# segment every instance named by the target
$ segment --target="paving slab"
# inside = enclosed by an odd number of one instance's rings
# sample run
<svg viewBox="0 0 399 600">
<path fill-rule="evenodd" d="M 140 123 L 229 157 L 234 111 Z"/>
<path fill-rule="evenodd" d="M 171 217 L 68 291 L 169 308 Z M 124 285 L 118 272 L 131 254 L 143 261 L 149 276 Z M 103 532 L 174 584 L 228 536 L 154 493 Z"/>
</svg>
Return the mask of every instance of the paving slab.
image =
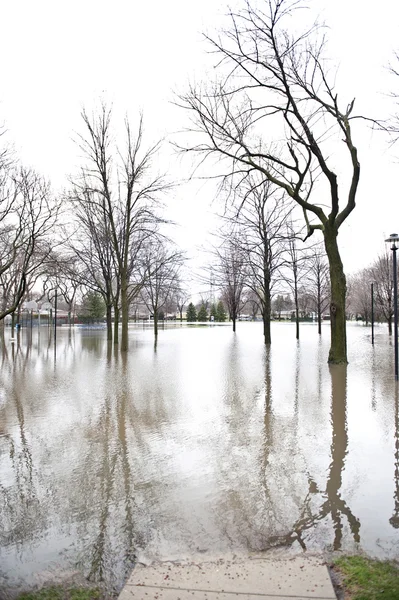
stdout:
<svg viewBox="0 0 399 600">
<path fill-rule="evenodd" d="M 272 559 L 254 558 L 230 560 L 218 560 L 209 562 L 176 564 L 168 562 L 155 564 L 150 566 L 136 565 L 118 600 L 148 600 L 152 598 L 162 600 L 184 600 L 189 597 L 195 600 L 231 600 L 235 597 L 244 600 L 273 600 L 337 600 L 325 563 L 320 559 L 310 557 L 296 558 L 289 559 Z"/>
</svg>

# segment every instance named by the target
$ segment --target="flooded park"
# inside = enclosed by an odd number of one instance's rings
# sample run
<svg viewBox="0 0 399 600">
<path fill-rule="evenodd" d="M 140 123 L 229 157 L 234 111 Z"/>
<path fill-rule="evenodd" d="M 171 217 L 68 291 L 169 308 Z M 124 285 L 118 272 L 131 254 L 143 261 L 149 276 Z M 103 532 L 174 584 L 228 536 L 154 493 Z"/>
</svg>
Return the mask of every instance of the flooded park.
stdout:
<svg viewBox="0 0 399 600">
<path fill-rule="evenodd" d="M 104 330 L 58 328 L 56 343 L 51 329 L 23 329 L 13 342 L 6 330 L 1 350 L 0 423 L 0 589 L 50 580 L 53 574 L 79 572 L 92 581 L 101 581 L 109 590 L 119 590 L 136 562 L 259 552 L 282 548 L 289 553 L 342 551 L 386 558 L 397 556 L 399 548 L 399 421 L 398 390 L 394 382 L 393 349 L 384 326 L 377 327 L 373 348 L 370 329 L 356 323 L 348 323 L 349 366 L 328 367 L 329 325 L 325 323 L 320 337 L 315 324 L 302 324 L 300 343 L 296 343 L 294 323 L 272 323 L 272 348 L 263 346 L 262 323 L 239 323 L 235 336 L 229 326 L 170 326 L 160 331 L 156 345 L 151 328 L 140 324 L 129 329 L 129 352 L 125 355 L 107 342 Z"/>
</svg>

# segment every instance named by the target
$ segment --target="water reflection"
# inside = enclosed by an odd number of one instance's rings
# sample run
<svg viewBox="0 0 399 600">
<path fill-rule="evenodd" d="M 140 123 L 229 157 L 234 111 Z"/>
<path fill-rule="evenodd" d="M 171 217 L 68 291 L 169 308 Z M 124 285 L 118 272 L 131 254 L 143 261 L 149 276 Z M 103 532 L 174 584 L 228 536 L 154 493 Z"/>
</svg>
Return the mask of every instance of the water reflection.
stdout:
<svg viewBox="0 0 399 600">
<path fill-rule="evenodd" d="M 395 485 L 394 498 L 394 513 L 390 519 L 390 523 L 395 529 L 399 529 L 399 400 L 398 383 L 395 386 L 395 457 L 394 480 Z"/>
<path fill-rule="evenodd" d="M 360 521 L 353 514 L 347 503 L 341 496 L 342 474 L 345 467 L 345 460 L 348 449 L 348 438 L 346 414 L 347 399 L 346 394 L 347 366 L 332 366 L 329 368 L 331 381 L 331 414 L 332 440 L 330 449 L 331 457 L 325 489 L 321 489 L 311 473 L 307 473 L 307 491 L 301 506 L 298 518 L 291 527 L 289 532 L 282 536 L 274 536 L 269 538 L 268 547 L 273 547 L 277 545 L 289 545 L 297 542 L 305 551 L 308 547 L 306 537 L 307 530 L 313 529 L 317 522 L 327 518 L 331 519 L 333 526 L 333 539 L 332 546 L 334 550 L 340 550 L 342 545 L 343 517 L 347 519 L 353 539 L 356 543 L 360 542 Z M 272 445 L 270 410 L 270 400 L 266 393 L 265 429 L 269 452 Z M 297 389 L 299 389 L 299 371 L 298 366 L 295 375 Z M 312 508 L 315 504 L 315 498 L 322 502 L 316 511 Z M 295 407 L 298 402 L 295 397 Z M 267 379 L 271 378 L 269 373 Z M 270 491 L 267 496 L 271 496 Z M 297 366 L 299 361 L 297 357 Z"/>
<path fill-rule="evenodd" d="M 101 332 L 58 331 L 56 363 L 51 330 L 23 332 L 13 344 L 5 335 L 1 342 L 0 421 L 0 576 L 34 582 L 40 573 L 79 567 L 87 578 L 104 582 L 109 589 L 119 589 L 137 558 L 158 559 L 184 558 L 200 552 L 213 555 L 233 551 L 262 551 L 282 545 L 296 551 L 357 550 L 391 556 L 399 542 L 399 449 L 398 396 L 386 375 L 389 346 L 376 339 L 375 354 L 367 347 L 361 356 L 363 329 L 349 331 L 360 354 L 348 367 L 330 367 L 326 363 L 328 344 L 304 326 L 301 342 L 295 346 L 289 326 L 281 325 L 272 348 L 265 348 L 251 324 L 243 324 L 234 337 L 228 328 L 190 329 L 183 327 L 161 331 L 155 348 L 151 330 L 131 330 L 130 353 L 122 356 Z M 392 488 L 394 492 L 394 511 L 392 515 Z"/>
</svg>

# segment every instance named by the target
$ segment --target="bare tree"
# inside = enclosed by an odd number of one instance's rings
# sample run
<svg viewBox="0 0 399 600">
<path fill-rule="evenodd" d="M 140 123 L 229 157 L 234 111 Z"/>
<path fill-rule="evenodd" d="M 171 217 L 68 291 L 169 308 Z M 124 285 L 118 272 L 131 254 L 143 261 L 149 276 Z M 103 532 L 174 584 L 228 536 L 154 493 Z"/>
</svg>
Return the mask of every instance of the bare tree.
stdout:
<svg viewBox="0 0 399 600">
<path fill-rule="evenodd" d="M 142 299 L 153 316 L 154 331 L 154 335 L 158 336 L 158 324 L 159 314 L 176 295 L 180 287 L 179 272 L 184 260 L 183 254 L 169 243 L 159 240 L 158 244 L 147 244 L 142 261 L 141 274 L 140 279 L 143 283 L 141 290 L 141 295 Z"/>
<path fill-rule="evenodd" d="M 118 344 L 118 314 L 120 303 L 120 286 L 107 213 L 107 209 L 100 209 L 98 202 L 98 194 L 87 187 L 85 176 L 81 182 L 75 184 L 69 196 L 73 209 L 73 216 L 77 223 L 76 230 L 68 235 L 68 243 L 70 250 L 76 257 L 80 267 L 78 271 L 78 281 L 87 288 L 102 295 L 106 309 L 107 337 L 108 341 L 112 341 L 113 336 L 112 327 L 112 311 L 114 311 L 114 342 Z"/>
<path fill-rule="evenodd" d="M 295 311 L 296 335 L 296 339 L 299 340 L 300 304 L 300 288 L 302 283 L 308 272 L 308 266 L 307 261 L 309 257 L 309 248 L 298 248 L 298 237 L 293 224 L 292 219 L 287 221 L 286 230 L 286 238 L 285 245 L 286 245 L 283 274 L 284 282 L 289 288 L 293 296 Z"/>
<path fill-rule="evenodd" d="M 371 283 L 373 280 L 373 275 L 371 269 L 367 268 L 355 274 L 350 276 L 350 285 L 351 295 L 350 302 L 351 306 L 354 311 L 357 318 L 361 317 L 365 322 L 366 326 L 369 323 L 371 315 Z"/>
<path fill-rule="evenodd" d="M 186 305 L 190 297 L 189 293 L 182 284 L 180 280 L 177 283 L 177 287 L 174 298 L 179 315 L 180 322 L 184 321 L 183 320 L 183 312 Z"/>
<path fill-rule="evenodd" d="M 50 299 L 50 296 L 54 296 L 55 289 L 58 295 L 63 298 L 67 306 L 68 316 L 68 324 L 71 328 L 72 322 L 72 316 L 75 312 L 75 305 L 76 299 L 79 289 L 87 288 L 87 270 L 82 268 L 78 263 L 77 255 L 70 255 L 52 252 L 47 261 L 45 272 L 42 278 L 42 297 Z"/>
<path fill-rule="evenodd" d="M 0 183 L 0 192 L 2 196 L 0 204 L 0 277 L 3 291 L 2 304 L 0 311 L 0 321 L 8 314 L 14 314 L 27 292 L 42 272 L 53 247 L 58 243 L 55 227 L 60 210 L 60 202 L 52 195 L 49 184 L 40 176 L 32 170 L 20 167 L 11 170 L 5 169 L 2 174 L 2 179 Z"/>
<path fill-rule="evenodd" d="M 221 58 L 221 68 L 225 65 L 226 71 L 221 82 L 208 89 L 192 86 L 186 95 L 180 97 L 179 104 L 191 112 L 193 125 L 190 131 L 199 134 L 201 140 L 183 149 L 217 160 L 220 168 L 224 165 L 226 169 L 222 174 L 225 178 L 244 177 L 246 171 L 256 171 L 291 197 L 303 210 L 308 236 L 321 229 L 329 263 L 331 286 L 331 345 L 328 359 L 330 363 L 347 363 L 345 307 L 346 280 L 337 240 L 338 230 L 354 209 L 360 174 L 360 166 L 352 132 L 354 99 L 342 107 L 323 61 L 325 38 L 318 42 L 319 29 L 315 24 L 299 34 L 289 32 L 288 25 L 294 21 L 293 16 L 302 3 L 297 0 L 269 0 L 261 6 L 251 0 L 246 0 L 240 10 L 230 12 L 230 28 L 217 38 L 206 37 L 211 46 Z M 346 174 L 339 190 L 334 141 L 344 143 L 346 151 Z M 318 177 L 318 188 L 313 188 Z M 266 141 L 264 131 L 270 136 Z"/>
<path fill-rule="evenodd" d="M 392 321 L 394 313 L 393 284 L 393 263 L 391 253 L 387 251 L 378 257 L 371 267 L 370 282 L 375 282 L 376 300 L 377 308 L 387 323 L 389 335 L 392 335 Z"/>
<path fill-rule="evenodd" d="M 245 306 L 248 311 L 249 309 L 250 315 L 252 320 L 255 320 L 260 310 L 258 296 L 250 289 L 246 289 L 245 292 Z"/>
<path fill-rule="evenodd" d="M 233 332 L 236 332 L 236 322 L 245 302 L 243 294 L 248 274 L 247 257 L 245 251 L 242 247 L 239 233 L 230 230 L 224 235 L 224 239 L 220 247 L 214 249 L 215 261 L 213 264 L 213 271 L 215 278 L 215 284 L 218 287 L 227 306 L 230 318 L 233 324 Z"/>
<path fill-rule="evenodd" d="M 153 162 L 159 149 L 159 143 L 144 150 L 144 139 L 143 119 L 141 116 L 135 137 L 127 118 L 125 122 L 125 146 L 123 150 L 115 146 L 112 141 L 111 110 L 103 105 L 97 115 L 90 117 L 85 110 L 81 113 L 86 134 L 79 136 L 79 145 L 84 153 L 86 161 L 82 168 L 81 177 L 74 181 L 74 198 L 82 206 L 89 203 L 100 226 L 99 230 L 100 236 L 104 235 L 111 254 L 108 258 L 116 275 L 116 282 L 111 283 L 112 293 L 108 288 L 106 293 L 114 295 L 115 322 L 117 323 L 120 300 L 122 327 L 121 350 L 128 351 L 128 331 L 129 303 L 132 297 L 131 276 L 137 265 L 138 257 L 143 245 L 153 234 L 160 219 L 155 213 L 160 194 L 168 187 L 163 177 L 159 175 L 152 175 Z M 97 242 L 90 224 L 87 231 L 96 247 Z M 115 296 L 115 284 L 118 288 Z"/>
<path fill-rule="evenodd" d="M 237 209 L 230 209 L 228 217 L 237 227 L 240 233 L 237 239 L 237 246 L 246 258 L 247 287 L 256 295 L 263 321 L 264 340 L 266 344 L 271 344 L 271 332 L 270 328 L 271 312 L 271 300 L 274 288 L 279 278 L 279 271 L 283 261 L 285 222 L 290 213 L 290 207 L 284 199 L 268 181 L 258 177 L 253 176 L 247 178 L 238 189 L 237 196 L 242 201 Z"/>
<path fill-rule="evenodd" d="M 316 247 L 313 252 L 308 261 L 308 266 L 309 266 L 306 278 L 306 288 L 312 303 L 312 309 L 317 313 L 318 332 L 321 336 L 321 330 L 322 316 L 330 303 L 330 293 L 329 272 L 328 265 L 325 254 L 322 250 Z"/>
</svg>

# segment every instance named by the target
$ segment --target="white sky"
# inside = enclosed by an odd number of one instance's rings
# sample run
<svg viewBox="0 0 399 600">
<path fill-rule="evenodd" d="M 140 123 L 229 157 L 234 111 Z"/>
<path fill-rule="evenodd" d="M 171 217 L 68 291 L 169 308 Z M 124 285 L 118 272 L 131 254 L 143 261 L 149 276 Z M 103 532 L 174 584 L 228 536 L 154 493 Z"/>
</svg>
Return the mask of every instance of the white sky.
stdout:
<svg viewBox="0 0 399 600">
<path fill-rule="evenodd" d="M 79 161 L 77 147 L 72 143 L 73 133 L 80 128 L 80 111 L 83 106 L 90 108 L 101 98 L 113 102 L 116 110 L 134 117 L 142 107 L 148 133 L 154 140 L 184 127 L 186 115 L 171 105 L 173 89 L 184 90 L 189 79 L 202 79 L 207 69 L 212 73 L 213 58 L 206 53 L 207 47 L 201 37 L 201 32 L 215 28 L 226 5 L 225 1 L 149 0 L 145 3 L 134 0 L 73 0 L 64 3 L 54 0 L 0 0 L 1 16 L 0 47 L 1 62 L 0 115 L 22 161 L 33 166 L 52 180 L 54 187 L 62 186 Z M 350 100 L 355 95 L 358 111 L 377 117 L 386 116 L 388 102 L 384 94 L 395 86 L 399 92 L 399 80 L 391 80 L 385 69 L 395 50 L 399 50 L 399 6 L 395 0 L 382 0 L 378 3 L 368 0 L 312 0 L 312 11 L 320 13 L 329 25 L 329 55 L 338 60 L 340 67 L 337 89 Z M 384 247 L 383 238 L 391 232 L 399 232 L 399 221 L 397 180 L 399 147 L 390 150 L 380 134 L 365 131 L 358 138 L 359 157 L 362 167 L 361 181 L 356 208 L 341 231 L 340 238 L 343 260 L 348 273 L 369 264 Z M 177 241 L 195 256 L 197 247 L 207 242 L 207 229 L 216 226 L 209 207 L 213 189 L 192 182 L 175 191 L 169 199 L 171 216 L 178 222 Z M 175 156 L 170 157 L 170 170 L 183 178 L 190 173 L 189 166 Z"/>
</svg>

